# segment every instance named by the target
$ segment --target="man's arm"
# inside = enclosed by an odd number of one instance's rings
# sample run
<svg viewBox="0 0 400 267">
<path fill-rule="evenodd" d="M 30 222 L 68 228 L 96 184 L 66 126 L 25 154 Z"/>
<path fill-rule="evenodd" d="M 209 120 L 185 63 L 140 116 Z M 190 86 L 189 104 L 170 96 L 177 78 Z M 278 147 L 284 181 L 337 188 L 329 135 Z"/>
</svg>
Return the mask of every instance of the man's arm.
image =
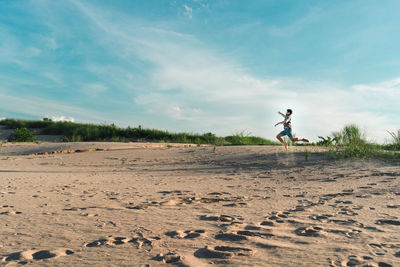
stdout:
<svg viewBox="0 0 400 267">
<path fill-rule="evenodd" d="M 279 111 L 278 114 L 282 116 L 283 117 L 285 117 L 285 114 L 284 114 Z"/>
<path fill-rule="evenodd" d="M 276 126 L 280 124 L 284 124 L 288 122 L 289 120 L 290 122 L 290 118 L 287 119 L 277 123 L 277 124 L 274 125 Z"/>
</svg>

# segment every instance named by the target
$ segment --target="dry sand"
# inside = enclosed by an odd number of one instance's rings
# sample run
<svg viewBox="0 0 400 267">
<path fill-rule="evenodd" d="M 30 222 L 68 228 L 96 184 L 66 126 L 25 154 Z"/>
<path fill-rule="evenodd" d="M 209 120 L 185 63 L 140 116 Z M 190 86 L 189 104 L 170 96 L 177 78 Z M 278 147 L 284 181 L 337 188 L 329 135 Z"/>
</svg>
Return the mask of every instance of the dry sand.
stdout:
<svg viewBox="0 0 400 267">
<path fill-rule="evenodd" d="M 348 161 L 334 162 L 317 153 L 311 155 L 306 162 L 304 148 L 298 146 L 287 153 L 280 147 L 216 147 L 186 147 L 181 145 L 115 144 L 99 143 L 73 144 L 7 145 L 0 148 L 0 264 L 10 266 L 22 264 L 34 266 L 206 266 L 210 264 L 220 266 L 400 266 L 400 167 L 377 161 Z M 82 153 L 38 155 L 29 154 L 71 149 L 115 148 L 113 150 Z"/>
</svg>

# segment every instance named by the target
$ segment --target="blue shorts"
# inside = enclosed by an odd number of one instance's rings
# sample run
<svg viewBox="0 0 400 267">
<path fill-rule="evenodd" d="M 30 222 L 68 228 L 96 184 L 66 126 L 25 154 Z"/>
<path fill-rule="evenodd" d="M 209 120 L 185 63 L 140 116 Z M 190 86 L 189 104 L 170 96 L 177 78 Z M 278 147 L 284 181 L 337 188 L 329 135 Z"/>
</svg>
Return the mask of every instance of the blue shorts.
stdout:
<svg viewBox="0 0 400 267">
<path fill-rule="evenodd" d="M 290 138 L 292 138 L 292 132 L 291 128 L 283 128 L 285 129 L 278 134 L 285 136 L 286 135 Z"/>
</svg>

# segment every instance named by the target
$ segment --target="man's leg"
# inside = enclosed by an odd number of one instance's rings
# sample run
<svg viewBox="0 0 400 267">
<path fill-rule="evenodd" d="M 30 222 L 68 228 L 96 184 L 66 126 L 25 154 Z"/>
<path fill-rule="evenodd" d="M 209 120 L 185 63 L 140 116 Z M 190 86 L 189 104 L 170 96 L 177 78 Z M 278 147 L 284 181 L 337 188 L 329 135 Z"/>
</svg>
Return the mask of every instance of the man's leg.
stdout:
<svg viewBox="0 0 400 267">
<path fill-rule="evenodd" d="M 279 134 L 275 137 L 284 145 L 286 151 L 287 149 L 288 151 L 288 144 L 284 141 L 282 137 L 285 136 L 283 134 Z"/>
</svg>

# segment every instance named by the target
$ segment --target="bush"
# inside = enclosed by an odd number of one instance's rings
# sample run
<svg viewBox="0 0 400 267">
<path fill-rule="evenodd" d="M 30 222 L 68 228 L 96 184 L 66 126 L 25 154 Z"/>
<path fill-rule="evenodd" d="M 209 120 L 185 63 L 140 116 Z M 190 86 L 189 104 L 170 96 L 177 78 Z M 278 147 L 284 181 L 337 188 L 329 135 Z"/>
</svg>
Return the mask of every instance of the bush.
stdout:
<svg viewBox="0 0 400 267">
<path fill-rule="evenodd" d="M 36 137 L 34 133 L 30 131 L 26 128 L 17 128 L 11 135 L 8 140 L 8 141 L 13 142 L 37 142 Z"/>
</svg>

